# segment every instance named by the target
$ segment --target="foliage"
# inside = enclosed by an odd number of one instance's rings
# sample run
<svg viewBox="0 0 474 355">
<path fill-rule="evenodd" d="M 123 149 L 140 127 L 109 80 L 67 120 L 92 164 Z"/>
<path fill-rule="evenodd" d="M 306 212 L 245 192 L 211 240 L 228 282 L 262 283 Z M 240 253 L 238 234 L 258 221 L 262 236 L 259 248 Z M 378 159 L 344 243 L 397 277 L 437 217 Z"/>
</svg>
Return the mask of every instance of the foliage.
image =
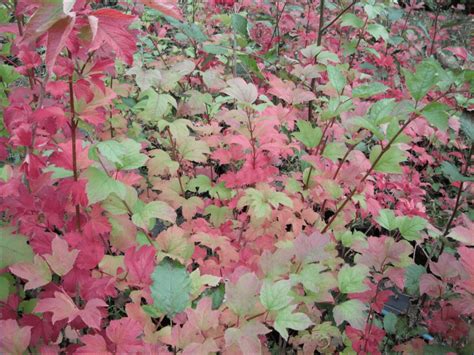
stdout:
<svg viewBox="0 0 474 355">
<path fill-rule="evenodd" d="M 404 8 L 389 0 L 334 1 L 164 0 L 117 1 L 5 0 L 0 4 L 1 44 L 0 208 L 2 215 L 0 240 L 0 353 L 83 353 L 222 354 L 295 353 L 472 353 L 474 349 L 474 231 L 472 203 L 473 101 L 472 51 L 451 43 L 456 29 L 466 21 L 459 9 L 404 1 Z"/>
</svg>

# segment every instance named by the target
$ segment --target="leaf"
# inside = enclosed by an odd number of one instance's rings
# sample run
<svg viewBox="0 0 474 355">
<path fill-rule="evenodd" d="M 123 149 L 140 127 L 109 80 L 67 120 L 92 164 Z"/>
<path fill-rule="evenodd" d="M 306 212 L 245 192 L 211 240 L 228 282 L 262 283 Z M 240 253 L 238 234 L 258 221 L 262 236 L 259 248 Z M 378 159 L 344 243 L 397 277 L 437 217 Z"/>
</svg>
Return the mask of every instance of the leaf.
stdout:
<svg viewBox="0 0 474 355">
<path fill-rule="evenodd" d="M 52 313 L 52 322 L 53 324 L 61 320 L 66 319 L 70 322 L 74 320 L 79 314 L 79 310 L 72 299 L 65 293 L 56 291 L 54 294 L 54 298 L 44 298 L 39 300 L 33 312 L 41 313 L 50 312 Z"/>
<path fill-rule="evenodd" d="M 262 354 L 262 343 L 259 337 L 268 333 L 272 330 L 266 328 L 264 324 L 254 321 L 250 321 L 245 323 L 238 328 L 229 328 L 225 330 L 225 340 L 226 348 L 229 348 L 233 350 L 232 346 L 236 347 L 235 352 L 230 350 L 230 353 L 236 353 L 239 351 L 243 354 Z"/>
<path fill-rule="evenodd" d="M 406 160 L 406 158 L 403 151 L 396 147 L 392 147 L 385 152 L 375 165 L 374 170 L 375 171 L 396 174 L 402 173 L 400 163 Z M 370 153 L 370 161 L 373 165 L 377 159 L 382 151 L 382 147 L 378 145 L 373 147 Z"/>
<path fill-rule="evenodd" d="M 177 0 L 138 0 L 145 5 L 155 9 L 159 11 L 165 15 L 172 17 L 178 20 L 184 20 L 180 9 L 178 5 Z"/>
<path fill-rule="evenodd" d="M 232 216 L 232 211 L 226 206 L 219 207 L 215 205 L 210 205 L 205 208 L 205 215 L 210 215 L 210 220 L 212 224 L 216 227 L 218 227 L 223 223 L 229 218 Z"/>
<path fill-rule="evenodd" d="M 0 228 L 0 270 L 14 264 L 24 262 L 28 263 L 33 262 L 33 251 L 28 243 L 28 239 L 24 236 L 19 234 L 12 234 L 12 229 L 6 228 Z"/>
<path fill-rule="evenodd" d="M 167 221 L 171 223 L 175 223 L 176 219 L 176 214 L 175 210 L 166 203 L 162 201 L 153 201 L 140 208 L 138 212 L 137 212 L 132 215 L 132 220 L 135 225 L 141 228 L 148 229 L 150 225 L 151 219 L 158 218 Z"/>
<path fill-rule="evenodd" d="M 384 209 L 379 211 L 379 215 L 376 219 L 376 220 L 381 226 L 389 231 L 392 231 L 399 227 L 398 226 L 398 225 L 396 217 L 393 211 L 388 209 Z"/>
<path fill-rule="evenodd" d="M 437 102 L 431 102 L 424 107 L 422 111 L 422 115 L 435 127 L 444 131 L 447 131 L 448 127 L 449 127 L 448 122 L 449 116 L 448 112 L 451 108 L 444 104 Z"/>
<path fill-rule="evenodd" d="M 79 253 L 79 250 L 73 250 L 69 252 L 68 243 L 63 239 L 57 236 L 52 240 L 52 254 L 43 255 L 53 271 L 58 275 L 63 276 L 69 272 L 72 268 Z"/>
<path fill-rule="evenodd" d="M 327 69 L 329 80 L 331 84 L 340 96 L 340 94 L 342 94 L 344 87 L 345 89 L 346 83 L 346 79 L 342 73 L 341 70 L 341 66 L 337 66 L 328 65 Z"/>
<path fill-rule="evenodd" d="M 247 83 L 241 78 L 235 78 L 227 81 L 228 87 L 221 91 L 238 101 L 246 103 L 251 104 L 256 101 L 257 97 L 258 97 L 258 93 L 257 89 L 255 85 L 251 83 Z"/>
<path fill-rule="evenodd" d="M 367 306 L 359 300 L 353 299 L 344 302 L 334 307 L 333 312 L 334 319 L 337 325 L 341 325 L 345 320 L 353 327 L 357 329 L 364 329 L 367 317 L 366 312 Z"/>
<path fill-rule="evenodd" d="M 289 335 L 287 329 L 299 330 L 303 330 L 314 324 L 305 313 L 292 313 L 296 306 L 297 305 L 293 305 L 283 309 L 278 312 L 273 326 L 284 339 L 287 340 Z"/>
<path fill-rule="evenodd" d="M 413 264 L 406 267 L 405 272 L 405 288 L 408 293 L 413 296 L 419 295 L 419 281 L 422 275 L 426 273 L 425 267 L 415 264 Z"/>
<path fill-rule="evenodd" d="M 359 28 L 359 29 L 363 27 L 364 25 L 364 21 L 354 14 L 350 13 L 347 13 L 342 16 L 341 17 L 341 24 L 340 22 L 341 27 L 350 26 L 350 27 Z"/>
<path fill-rule="evenodd" d="M 90 167 L 86 173 L 88 180 L 86 187 L 87 196 L 88 196 L 89 205 L 105 200 L 110 194 L 115 193 L 119 198 L 124 198 L 127 192 L 124 184 L 108 176 L 105 172 L 94 167 Z"/>
<path fill-rule="evenodd" d="M 24 35 L 22 39 L 22 43 L 30 43 L 45 33 L 59 21 L 68 17 L 70 11 L 74 5 L 75 0 L 64 3 L 62 0 L 54 0 L 50 1 L 42 2 L 30 19 L 24 30 Z"/>
<path fill-rule="evenodd" d="M 46 285 L 52 281 L 52 275 L 48 265 L 40 255 L 35 255 L 33 263 L 18 263 L 10 266 L 9 268 L 12 273 L 17 276 L 27 280 L 24 288 L 25 292 L 27 290 L 38 288 L 42 286 Z"/>
<path fill-rule="evenodd" d="M 379 24 L 369 24 L 367 27 L 367 32 L 369 33 L 377 40 L 381 37 L 384 41 L 388 41 L 389 37 L 389 33 L 387 31 L 385 27 Z"/>
<path fill-rule="evenodd" d="M 396 315 L 392 313 L 386 313 L 383 319 L 383 326 L 385 330 L 388 334 L 396 334 L 396 324 L 398 319 Z"/>
<path fill-rule="evenodd" d="M 398 217 L 398 226 L 400 233 L 405 240 L 412 241 L 420 239 L 421 237 L 420 231 L 424 229 L 427 224 L 426 220 L 418 216 L 409 217 L 407 216 Z"/>
<path fill-rule="evenodd" d="M 431 61 L 425 60 L 416 66 L 415 74 L 406 70 L 404 71 L 405 81 L 407 87 L 411 95 L 415 101 L 419 101 L 429 92 L 431 88 L 439 82 L 439 77 L 438 66 Z"/>
<path fill-rule="evenodd" d="M 365 99 L 378 94 L 384 93 L 388 88 L 388 87 L 383 84 L 379 82 L 373 82 L 375 83 L 364 84 L 353 88 L 352 92 L 352 96 Z"/>
<path fill-rule="evenodd" d="M 234 32 L 239 34 L 245 37 L 247 37 L 247 19 L 241 15 L 234 12 L 231 16 L 232 27 Z"/>
<path fill-rule="evenodd" d="M 54 25 L 49 28 L 48 32 L 48 36 L 46 48 L 46 57 L 45 61 L 47 70 L 49 74 L 51 74 L 57 58 L 60 53 L 63 49 L 70 34 L 74 26 L 75 22 L 75 13 L 71 13 L 66 17 L 57 21 Z"/>
<path fill-rule="evenodd" d="M 367 277 L 369 272 L 369 268 L 364 265 L 356 265 L 352 267 L 345 265 L 339 270 L 338 276 L 338 282 L 339 288 L 342 293 L 357 293 L 365 291 L 369 288 L 364 282 Z"/>
<path fill-rule="evenodd" d="M 291 134 L 308 148 L 312 148 L 316 147 L 319 143 L 322 137 L 322 130 L 318 127 L 313 127 L 311 123 L 303 120 L 300 120 L 296 123 L 299 131 Z"/>
<path fill-rule="evenodd" d="M 470 182 L 474 181 L 474 177 L 468 177 L 461 174 L 456 166 L 446 161 L 444 161 L 441 165 L 441 170 L 446 177 L 452 182 L 456 182 L 460 181 L 465 182 Z"/>
<path fill-rule="evenodd" d="M 113 140 L 99 142 L 96 146 L 99 151 L 106 159 L 115 164 L 116 170 L 131 170 L 139 168 L 145 165 L 145 164 L 148 159 L 147 155 L 140 153 L 141 149 L 142 149 L 141 144 L 131 139 L 125 139 L 120 142 Z"/>
<path fill-rule="evenodd" d="M 3 318 L 0 322 L 0 329 L 2 330 L 0 333 L 0 353 L 4 354 L 17 355 L 22 355 L 31 351 L 27 351 L 30 343 L 31 337 L 31 329 L 34 327 L 28 326 L 20 327 L 15 319 L 9 319 L 3 320 Z"/>
<path fill-rule="evenodd" d="M 286 307 L 290 304 L 293 299 L 289 294 L 291 289 L 291 284 L 289 280 L 281 280 L 275 283 L 265 279 L 260 294 L 260 300 L 263 306 L 269 311 L 277 311 L 282 309 Z"/>
<path fill-rule="evenodd" d="M 136 50 L 136 45 L 137 41 L 134 35 L 128 28 L 135 19 L 135 16 L 128 15 L 116 10 L 108 8 L 104 8 L 91 12 L 89 16 L 89 22 L 91 25 L 92 40 L 89 47 L 89 52 L 101 49 L 101 51 L 108 50 L 112 51 L 119 58 L 129 65 L 133 65 L 133 55 Z"/>
<path fill-rule="evenodd" d="M 153 282 L 150 288 L 154 303 L 158 310 L 171 317 L 185 310 L 190 301 L 191 281 L 188 273 L 183 265 L 167 257 L 161 261 L 161 263 L 157 265 L 151 276 Z"/>
<path fill-rule="evenodd" d="M 242 317 L 246 315 L 251 314 L 255 307 L 258 297 L 258 293 L 260 289 L 261 283 L 254 273 L 245 273 L 235 283 L 227 281 L 225 291 L 226 299 L 226 303 L 231 310 L 236 314 Z"/>
<path fill-rule="evenodd" d="M 206 155 L 210 154 L 209 148 L 206 142 L 200 140 L 196 140 L 190 137 L 189 138 L 180 143 L 178 149 L 183 158 L 190 161 L 199 162 L 203 163 L 207 161 Z"/>
</svg>

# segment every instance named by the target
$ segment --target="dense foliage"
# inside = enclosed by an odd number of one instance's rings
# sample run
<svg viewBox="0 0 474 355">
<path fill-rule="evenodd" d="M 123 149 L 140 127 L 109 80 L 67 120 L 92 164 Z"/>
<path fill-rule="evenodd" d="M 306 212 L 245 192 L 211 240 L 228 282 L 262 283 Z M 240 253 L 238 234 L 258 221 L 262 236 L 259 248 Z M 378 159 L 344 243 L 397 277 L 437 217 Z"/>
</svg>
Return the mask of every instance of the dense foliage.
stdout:
<svg viewBox="0 0 474 355">
<path fill-rule="evenodd" d="M 447 1 L 403 1 L 403 7 L 393 0 L 309 0 L 305 1 L 163 0 L 1 0 L 0 9 L 1 28 L 0 101 L 2 105 L 0 191 L 0 352 L 9 354 L 36 353 L 94 353 L 205 354 L 312 353 L 376 354 L 394 352 L 412 354 L 457 352 L 470 355 L 474 350 L 474 236 L 471 165 L 474 136 L 472 86 L 474 80 L 467 14 Z"/>
</svg>

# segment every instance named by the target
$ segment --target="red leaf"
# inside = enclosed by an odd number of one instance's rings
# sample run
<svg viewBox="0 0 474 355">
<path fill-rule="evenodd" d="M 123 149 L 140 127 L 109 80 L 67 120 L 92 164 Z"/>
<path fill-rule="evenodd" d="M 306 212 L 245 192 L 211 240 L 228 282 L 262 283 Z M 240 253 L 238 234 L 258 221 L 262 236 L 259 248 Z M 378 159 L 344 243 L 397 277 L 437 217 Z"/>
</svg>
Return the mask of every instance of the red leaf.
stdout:
<svg viewBox="0 0 474 355">
<path fill-rule="evenodd" d="M 133 64 L 133 55 L 136 50 L 136 39 L 132 32 L 128 28 L 136 17 L 128 15 L 116 10 L 105 8 L 92 12 L 89 18 L 91 25 L 93 35 L 93 39 L 89 49 L 90 52 L 96 50 L 107 57 L 111 57 L 113 52 L 128 65 Z"/>
<path fill-rule="evenodd" d="M 179 8 L 177 4 L 177 0 L 140 0 L 144 5 L 148 6 L 157 10 L 164 14 L 164 15 L 172 17 L 179 20 L 183 20 L 183 17 Z"/>
<path fill-rule="evenodd" d="M 51 73 L 57 58 L 64 46 L 66 41 L 74 26 L 75 22 L 75 13 L 71 13 L 65 18 L 58 20 L 48 31 L 48 37 L 46 51 L 46 67 L 49 73 Z"/>
<path fill-rule="evenodd" d="M 133 285 L 143 286 L 144 285 L 148 285 L 152 282 L 150 276 L 153 270 L 155 257 L 155 249 L 151 246 L 143 246 L 138 249 L 133 247 L 127 250 L 125 254 L 124 261 L 127 268 L 128 272 L 127 280 Z"/>
</svg>

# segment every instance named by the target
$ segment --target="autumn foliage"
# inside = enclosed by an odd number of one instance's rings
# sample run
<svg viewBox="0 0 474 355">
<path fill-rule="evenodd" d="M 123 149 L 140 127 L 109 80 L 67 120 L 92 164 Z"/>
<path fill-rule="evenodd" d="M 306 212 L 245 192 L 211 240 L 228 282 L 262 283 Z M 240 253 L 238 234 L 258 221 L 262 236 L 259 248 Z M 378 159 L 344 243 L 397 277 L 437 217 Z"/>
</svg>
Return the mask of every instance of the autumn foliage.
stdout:
<svg viewBox="0 0 474 355">
<path fill-rule="evenodd" d="M 471 19 L 449 2 L 392 1 L 372 0 L 353 1 L 145 0 L 2 0 L 1 4 L 0 95 L 2 119 L 0 127 L 0 354 L 39 354 L 232 354 L 287 353 L 291 354 L 472 353 L 474 349 L 474 231 L 472 197 L 473 114 L 473 56 L 465 27 Z"/>
</svg>

